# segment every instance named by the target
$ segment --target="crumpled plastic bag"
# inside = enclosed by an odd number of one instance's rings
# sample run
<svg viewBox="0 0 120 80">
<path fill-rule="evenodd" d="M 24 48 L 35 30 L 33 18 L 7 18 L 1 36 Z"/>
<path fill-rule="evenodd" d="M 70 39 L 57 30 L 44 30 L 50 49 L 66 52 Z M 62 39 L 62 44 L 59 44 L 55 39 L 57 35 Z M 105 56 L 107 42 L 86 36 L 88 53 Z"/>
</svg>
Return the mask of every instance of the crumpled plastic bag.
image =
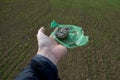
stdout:
<svg viewBox="0 0 120 80">
<path fill-rule="evenodd" d="M 52 21 L 51 24 L 51 26 L 49 27 L 54 28 L 56 27 L 61 28 L 68 27 L 69 28 L 69 32 L 67 38 L 63 40 L 57 38 L 55 35 L 56 30 L 54 30 L 51 34 L 56 41 L 57 41 L 62 45 L 68 48 L 73 48 L 81 46 L 83 46 L 87 45 L 87 44 L 89 41 L 89 36 L 85 36 L 84 33 L 84 32 L 81 27 L 77 27 L 79 26 L 64 24 L 66 25 L 59 24 L 55 21 Z"/>
</svg>

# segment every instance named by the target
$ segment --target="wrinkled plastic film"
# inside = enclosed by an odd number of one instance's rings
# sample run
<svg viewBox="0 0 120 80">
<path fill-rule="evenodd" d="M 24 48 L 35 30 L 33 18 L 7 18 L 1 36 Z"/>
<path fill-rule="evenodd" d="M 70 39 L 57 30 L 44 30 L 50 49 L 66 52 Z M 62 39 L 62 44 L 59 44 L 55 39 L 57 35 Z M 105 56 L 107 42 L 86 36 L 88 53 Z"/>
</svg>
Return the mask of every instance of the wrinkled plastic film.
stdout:
<svg viewBox="0 0 120 80">
<path fill-rule="evenodd" d="M 63 25 L 59 24 L 55 21 L 52 22 L 50 27 L 53 28 L 57 27 L 60 28 L 69 27 L 69 32 L 67 38 L 63 40 L 59 39 L 55 36 L 55 32 L 54 30 L 51 34 L 55 40 L 61 44 L 62 45 L 68 48 L 73 48 L 81 46 L 84 46 L 88 44 L 89 40 L 89 36 L 85 36 L 84 33 L 84 32 L 81 27 L 73 25 L 69 25 L 67 24 Z"/>
</svg>

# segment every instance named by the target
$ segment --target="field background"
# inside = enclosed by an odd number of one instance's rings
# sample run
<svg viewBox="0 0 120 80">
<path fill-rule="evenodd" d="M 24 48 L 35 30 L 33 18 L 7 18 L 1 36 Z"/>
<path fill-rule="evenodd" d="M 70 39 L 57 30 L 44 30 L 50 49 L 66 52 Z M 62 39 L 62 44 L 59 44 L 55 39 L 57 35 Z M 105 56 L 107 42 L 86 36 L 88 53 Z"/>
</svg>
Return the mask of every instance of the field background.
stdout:
<svg viewBox="0 0 120 80">
<path fill-rule="evenodd" d="M 37 46 L 36 35 L 38 30 L 41 26 L 45 26 L 47 35 L 50 35 L 52 29 L 49 28 L 51 21 L 54 20 L 62 24 L 71 24 L 75 25 L 80 26 L 84 29 L 85 33 L 85 35 L 89 35 L 90 37 L 90 41 L 88 45 L 84 47 L 81 47 L 69 50 L 68 53 L 61 61 L 58 65 L 59 75 L 61 79 L 62 80 L 120 80 L 120 0 L 0 0 L 0 80 L 13 80 L 18 73 L 28 64 L 32 57 L 36 54 L 37 50 Z"/>
</svg>

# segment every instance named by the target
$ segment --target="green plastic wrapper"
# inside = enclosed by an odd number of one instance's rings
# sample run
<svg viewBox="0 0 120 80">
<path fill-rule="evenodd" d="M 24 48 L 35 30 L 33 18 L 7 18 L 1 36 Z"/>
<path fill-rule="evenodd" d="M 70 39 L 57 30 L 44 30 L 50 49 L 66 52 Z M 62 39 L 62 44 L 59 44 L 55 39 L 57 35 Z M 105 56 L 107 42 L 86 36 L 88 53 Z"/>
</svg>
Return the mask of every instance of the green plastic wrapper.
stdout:
<svg viewBox="0 0 120 80">
<path fill-rule="evenodd" d="M 56 41 L 57 41 L 62 45 L 68 48 L 73 48 L 81 46 L 84 46 L 88 44 L 89 40 L 89 36 L 85 36 L 84 33 L 84 32 L 81 27 L 77 27 L 79 26 L 64 24 L 66 25 L 59 24 L 55 21 L 52 21 L 51 26 L 49 27 L 53 28 L 57 28 L 55 27 L 61 28 L 68 27 L 69 28 L 69 32 L 67 38 L 63 40 L 57 38 L 55 35 L 56 30 L 54 30 L 51 34 Z"/>
</svg>

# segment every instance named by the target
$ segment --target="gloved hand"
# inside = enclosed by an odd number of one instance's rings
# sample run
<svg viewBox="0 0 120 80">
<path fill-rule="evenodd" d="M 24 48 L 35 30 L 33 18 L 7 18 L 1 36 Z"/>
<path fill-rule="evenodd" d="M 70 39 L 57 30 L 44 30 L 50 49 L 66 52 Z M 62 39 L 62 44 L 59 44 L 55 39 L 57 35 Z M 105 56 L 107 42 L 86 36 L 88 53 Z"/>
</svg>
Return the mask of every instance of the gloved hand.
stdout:
<svg viewBox="0 0 120 80">
<path fill-rule="evenodd" d="M 67 48 L 61 45 L 54 40 L 52 36 L 49 36 L 49 37 L 46 35 L 44 33 L 45 30 L 44 27 L 41 27 L 38 32 L 37 36 L 38 46 L 38 50 L 37 55 L 41 55 L 47 58 L 51 61 L 56 65 L 57 65 L 57 64 L 61 59 L 67 52 Z"/>
</svg>

